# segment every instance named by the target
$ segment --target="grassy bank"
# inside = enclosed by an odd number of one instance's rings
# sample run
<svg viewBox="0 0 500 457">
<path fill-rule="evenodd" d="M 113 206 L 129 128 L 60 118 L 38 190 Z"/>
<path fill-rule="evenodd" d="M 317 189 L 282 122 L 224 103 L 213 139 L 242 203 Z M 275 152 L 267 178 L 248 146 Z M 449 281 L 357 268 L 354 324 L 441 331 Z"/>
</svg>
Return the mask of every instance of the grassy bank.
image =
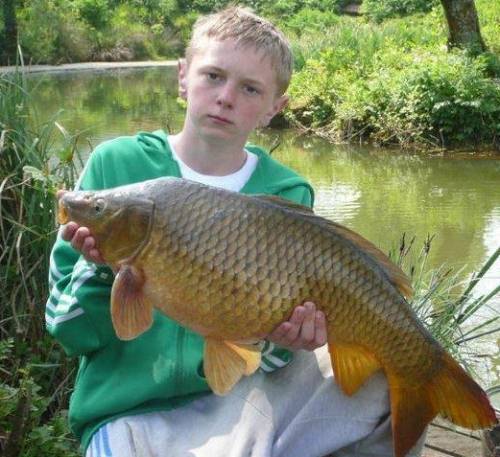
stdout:
<svg viewBox="0 0 500 457">
<path fill-rule="evenodd" d="M 447 31 L 440 5 L 426 13 L 420 13 L 405 17 L 387 19 L 380 23 L 366 19 L 341 17 L 332 26 L 326 21 L 316 29 L 294 34 L 292 39 L 297 57 L 298 70 L 290 89 L 292 102 L 288 115 L 292 122 L 336 142 L 363 141 L 406 148 L 474 148 L 499 149 L 500 139 L 500 67 L 499 63 L 500 49 L 500 4 L 484 0 L 476 0 L 482 26 L 483 34 L 491 52 L 474 59 L 461 51 L 446 52 Z"/>
</svg>

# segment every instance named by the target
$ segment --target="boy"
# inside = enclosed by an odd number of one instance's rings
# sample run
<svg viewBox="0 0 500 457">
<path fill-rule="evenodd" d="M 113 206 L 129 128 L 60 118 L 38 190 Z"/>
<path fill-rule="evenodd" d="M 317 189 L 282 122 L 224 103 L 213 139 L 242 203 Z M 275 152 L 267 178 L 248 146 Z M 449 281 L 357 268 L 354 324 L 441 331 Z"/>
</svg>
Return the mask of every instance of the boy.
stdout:
<svg viewBox="0 0 500 457">
<path fill-rule="evenodd" d="M 200 368 L 202 361 L 202 338 L 157 312 L 152 329 L 134 340 L 125 342 L 116 339 L 109 314 L 109 298 L 113 274 L 103 263 L 90 230 L 70 222 L 64 227 L 54 247 L 51 262 L 52 291 L 47 306 L 47 327 L 69 354 L 80 356 L 80 366 L 70 406 L 70 423 L 88 457 L 103 456 L 319 456 L 343 448 L 338 455 L 393 455 L 387 417 L 388 406 L 385 382 L 382 376 L 375 376 L 354 399 L 341 395 L 331 378 L 330 362 L 325 349 L 314 356 L 310 353 L 298 353 L 290 367 L 271 374 L 264 373 L 286 366 L 293 356 L 286 349 L 315 349 L 326 344 L 325 318 L 311 303 L 299 304 L 288 322 L 283 322 L 262 344 L 262 371 L 240 382 L 226 398 L 211 395 Z M 201 19 L 196 23 L 186 57 L 179 65 L 179 93 L 187 102 L 187 111 L 183 128 L 178 134 L 170 136 L 161 131 L 120 138 L 102 144 L 92 154 L 78 184 L 81 189 L 101 189 L 168 175 L 181 177 L 241 192 L 274 194 L 311 207 L 314 194 L 309 184 L 293 172 L 276 162 L 260 149 L 246 144 L 248 136 L 254 128 L 266 125 L 287 103 L 286 90 L 292 70 L 292 58 L 287 41 L 271 24 L 244 9 L 234 7 Z M 363 445 L 372 453 L 363 454 Z"/>
</svg>

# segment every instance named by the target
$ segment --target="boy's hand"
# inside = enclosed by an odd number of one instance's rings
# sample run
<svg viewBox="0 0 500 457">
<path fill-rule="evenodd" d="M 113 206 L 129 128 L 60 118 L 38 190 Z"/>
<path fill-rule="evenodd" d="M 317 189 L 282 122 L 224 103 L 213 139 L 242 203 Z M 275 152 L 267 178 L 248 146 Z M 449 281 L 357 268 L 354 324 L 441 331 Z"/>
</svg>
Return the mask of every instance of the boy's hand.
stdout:
<svg viewBox="0 0 500 457">
<path fill-rule="evenodd" d="M 105 263 L 96 247 L 96 242 L 94 237 L 90 234 L 90 230 L 86 227 L 81 227 L 76 223 L 71 221 L 62 228 L 61 236 L 65 241 L 69 241 L 74 249 L 82 253 L 82 254 L 86 260 L 97 264 L 101 264 Z M 57 192 L 57 199 L 62 197 L 66 191 L 62 190 Z"/>
<path fill-rule="evenodd" d="M 289 321 L 284 322 L 277 327 L 266 339 L 280 346 L 290 350 L 294 350 L 303 349 L 311 351 L 327 343 L 326 323 L 324 313 L 316 310 L 315 304 L 311 302 L 305 302 L 304 304 L 296 307 Z"/>
<path fill-rule="evenodd" d="M 69 222 L 64 227 L 61 233 L 62 238 L 66 241 L 69 241 L 74 249 L 82 253 L 82 254 L 86 260 L 97 264 L 101 264 L 105 263 L 96 247 L 96 242 L 94 237 L 90 233 L 89 229 L 86 227 L 80 227 L 76 222 Z"/>
</svg>

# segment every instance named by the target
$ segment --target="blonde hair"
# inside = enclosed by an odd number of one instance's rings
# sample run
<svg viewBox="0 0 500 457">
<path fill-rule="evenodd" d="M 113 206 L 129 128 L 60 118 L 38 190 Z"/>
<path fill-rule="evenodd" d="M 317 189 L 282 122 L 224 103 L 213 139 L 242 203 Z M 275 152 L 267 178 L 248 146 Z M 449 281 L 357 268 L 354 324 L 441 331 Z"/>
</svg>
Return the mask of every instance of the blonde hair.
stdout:
<svg viewBox="0 0 500 457">
<path fill-rule="evenodd" d="M 204 40 L 211 38 L 220 41 L 232 38 L 237 46 L 252 46 L 270 58 L 272 67 L 276 71 L 278 91 L 283 95 L 289 84 L 293 68 L 293 58 L 289 43 L 283 34 L 270 22 L 256 15 L 248 8 L 236 6 L 231 6 L 219 12 L 200 17 L 194 24 L 191 38 L 186 51 L 186 60 L 189 65 L 195 53 L 203 47 Z"/>
</svg>

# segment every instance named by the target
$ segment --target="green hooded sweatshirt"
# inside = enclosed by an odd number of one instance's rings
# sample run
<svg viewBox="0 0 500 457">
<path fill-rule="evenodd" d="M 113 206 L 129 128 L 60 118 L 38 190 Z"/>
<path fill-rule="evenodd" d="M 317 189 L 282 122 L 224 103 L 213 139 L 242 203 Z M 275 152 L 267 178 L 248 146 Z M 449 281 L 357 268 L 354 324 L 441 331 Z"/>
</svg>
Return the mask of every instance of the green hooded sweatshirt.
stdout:
<svg viewBox="0 0 500 457">
<path fill-rule="evenodd" d="M 203 342 L 201 337 L 156 311 L 152 327 L 134 340 L 122 341 L 116 337 L 110 317 L 110 294 L 114 276 L 108 267 L 87 262 L 70 244 L 58 237 L 51 254 L 49 282 L 51 291 L 46 307 L 46 323 L 48 331 L 59 341 L 69 356 L 79 356 L 79 369 L 70 403 L 69 416 L 70 425 L 85 451 L 93 434 L 102 425 L 119 417 L 156 411 L 163 411 L 178 407 L 210 392 L 202 371 Z M 101 144 L 92 152 L 76 188 L 86 190 L 99 190 L 166 176 L 180 177 L 179 164 L 173 159 L 165 131 L 150 133 L 140 133 L 135 136 L 118 138 Z M 276 161 L 260 148 L 248 145 L 247 149 L 258 156 L 257 167 L 241 191 L 247 194 L 272 194 L 312 207 L 314 191 L 306 181 L 291 170 Z M 261 368 L 267 372 L 286 365 L 291 359 L 291 353 L 267 342 L 264 346 Z"/>
</svg>

